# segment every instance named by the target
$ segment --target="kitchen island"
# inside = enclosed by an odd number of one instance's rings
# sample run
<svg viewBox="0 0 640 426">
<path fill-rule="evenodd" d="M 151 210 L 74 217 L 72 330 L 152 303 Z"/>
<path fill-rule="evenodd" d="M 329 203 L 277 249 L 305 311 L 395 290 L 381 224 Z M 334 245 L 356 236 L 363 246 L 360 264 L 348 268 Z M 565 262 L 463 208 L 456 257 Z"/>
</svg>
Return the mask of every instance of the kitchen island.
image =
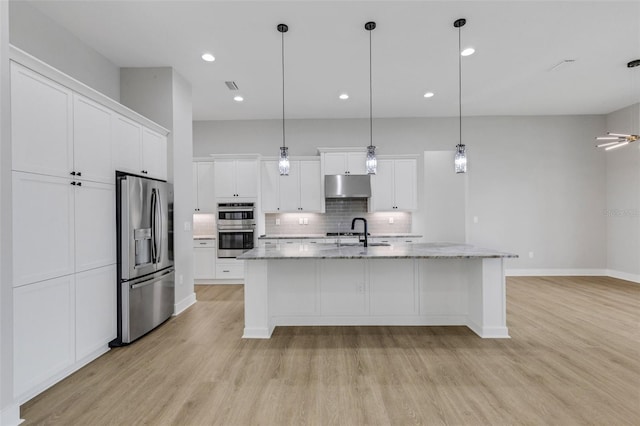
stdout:
<svg viewBox="0 0 640 426">
<path fill-rule="evenodd" d="M 281 247 L 259 247 L 245 253 L 238 258 L 245 260 L 245 319 L 244 338 L 270 338 L 275 326 L 336 325 L 464 325 L 483 338 L 507 338 L 504 259 L 518 256 L 465 244 L 441 243 L 426 243 L 365 247 L 361 245 L 338 246 L 334 244 L 303 244 Z"/>
</svg>

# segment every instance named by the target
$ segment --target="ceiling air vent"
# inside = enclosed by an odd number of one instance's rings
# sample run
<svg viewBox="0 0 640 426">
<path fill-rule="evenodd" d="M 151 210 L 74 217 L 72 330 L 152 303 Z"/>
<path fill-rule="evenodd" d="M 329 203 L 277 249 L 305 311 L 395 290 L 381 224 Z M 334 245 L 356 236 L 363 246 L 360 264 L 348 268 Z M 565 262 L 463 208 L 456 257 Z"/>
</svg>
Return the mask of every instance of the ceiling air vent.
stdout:
<svg viewBox="0 0 640 426">
<path fill-rule="evenodd" d="M 234 81 L 225 81 L 225 83 L 229 90 L 237 90 L 239 89 L 237 85 Z"/>
</svg>

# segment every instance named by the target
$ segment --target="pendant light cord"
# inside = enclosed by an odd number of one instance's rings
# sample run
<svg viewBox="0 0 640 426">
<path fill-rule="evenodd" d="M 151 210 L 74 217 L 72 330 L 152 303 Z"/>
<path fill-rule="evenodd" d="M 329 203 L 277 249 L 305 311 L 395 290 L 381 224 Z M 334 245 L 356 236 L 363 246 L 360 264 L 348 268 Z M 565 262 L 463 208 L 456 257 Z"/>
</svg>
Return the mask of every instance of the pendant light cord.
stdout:
<svg viewBox="0 0 640 426">
<path fill-rule="evenodd" d="M 370 147 L 373 146 L 372 141 L 372 34 L 370 29 L 369 34 L 369 72 L 370 82 L 369 86 L 370 116 Z"/>
<path fill-rule="evenodd" d="M 282 146 L 286 148 L 285 139 L 285 78 L 284 55 L 284 32 L 281 32 L 281 48 L 282 70 L 282 142 Z"/>
<path fill-rule="evenodd" d="M 459 73 L 459 144 L 462 144 L 462 121 L 461 90 L 461 85 L 462 87 L 461 80 L 461 26 L 458 27 L 459 35 L 458 51 Z"/>
</svg>

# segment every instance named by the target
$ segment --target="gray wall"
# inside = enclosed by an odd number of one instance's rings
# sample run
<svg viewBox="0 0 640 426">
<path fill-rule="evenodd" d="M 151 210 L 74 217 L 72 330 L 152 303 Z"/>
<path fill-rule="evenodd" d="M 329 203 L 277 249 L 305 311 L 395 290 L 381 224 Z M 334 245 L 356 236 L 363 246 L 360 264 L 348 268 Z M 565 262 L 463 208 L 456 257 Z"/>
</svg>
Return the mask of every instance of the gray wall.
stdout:
<svg viewBox="0 0 640 426">
<path fill-rule="evenodd" d="M 13 400 L 13 317 L 12 260 L 11 179 L 11 151 L 10 128 L 9 81 L 9 56 L 8 52 L 9 32 L 8 3 L 0 0 L 0 343 L 0 424 L 15 424 L 19 417 L 19 411 Z"/>
<path fill-rule="evenodd" d="M 121 100 L 123 104 L 172 131 L 168 139 L 167 153 L 168 169 L 168 180 L 174 184 L 174 245 L 176 276 L 176 291 L 175 300 L 178 310 L 184 301 L 195 297 L 193 283 L 193 236 L 191 226 L 193 210 L 192 193 L 192 117 L 191 86 L 171 68 L 121 68 Z M 185 223 L 190 224 L 185 230 Z"/>
<path fill-rule="evenodd" d="M 607 264 L 612 273 L 622 278 L 633 279 L 640 282 L 640 143 L 636 142 L 627 146 L 607 152 L 607 173 L 606 177 L 607 193 L 607 200 L 606 209 L 602 212 L 606 216 L 607 226 Z M 616 133 L 623 133 L 640 134 L 640 104 L 636 104 L 607 115 L 606 130 Z"/>
<path fill-rule="evenodd" d="M 41 60 L 115 100 L 119 100 L 120 89 L 119 76 L 119 67 L 90 47 L 70 32 L 42 13 L 28 2 L 11 0 L 9 4 L 10 20 L 10 40 L 12 44 Z"/>
<path fill-rule="evenodd" d="M 520 259 L 507 261 L 509 269 L 606 269 L 606 223 L 602 212 L 606 205 L 605 154 L 594 148 L 594 138 L 605 130 L 604 116 L 563 116 L 537 117 L 472 117 L 463 119 L 463 132 L 469 155 L 469 173 L 465 176 L 450 176 L 443 174 L 452 168 L 444 153 L 439 160 L 433 156 L 423 165 L 422 156 L 424 152 L 453 150 L 456 143 L 457 118 L 441 118 L 374 119 L 374 142 L 380 154 L 420 154 L 419 181 L 419 211 L 413 214 L 413 230 L 432 240 L 462 240 L 460 229 L 465 229 L 468 242 L 519 253 Z M 281 122 L 276 120 L 194 122 L 194 156 L 207 156 L 213 153 L 257 153 L 271 156 L 276 155 L 281 139 Z M 338 146 L 362 146 L 368 143 L 367 120 L 357 119 L 338 120 L 287 120 L 287 139 L 291 155 L 315 155 L 317 147 Z M 454 214 L 446 215 L 446 210 L 432 208 L 439 205 L 455 208 Z M 439 179 L 453 192 L 438 191 Z M 463 215 L 456 209 L 466 204 L 466 211 Z M 473 223 L 473 217 L 478 217 L 478 223 Z"/>
</svg>

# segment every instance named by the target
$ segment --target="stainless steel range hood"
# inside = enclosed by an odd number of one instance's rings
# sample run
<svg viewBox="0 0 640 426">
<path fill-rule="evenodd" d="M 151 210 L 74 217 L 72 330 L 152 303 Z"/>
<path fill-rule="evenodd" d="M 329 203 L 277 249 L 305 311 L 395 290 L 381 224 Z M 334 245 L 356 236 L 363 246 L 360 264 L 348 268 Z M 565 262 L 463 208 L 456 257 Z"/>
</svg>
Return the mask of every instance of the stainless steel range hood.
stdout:
<svg viewBox="0 0 640 426">
<path fill-rule="evenodd" d="M 370 175 L 325 175 L 325 198 L 367 198 L 371 197 L 371 190 Z"/>
</svg>

